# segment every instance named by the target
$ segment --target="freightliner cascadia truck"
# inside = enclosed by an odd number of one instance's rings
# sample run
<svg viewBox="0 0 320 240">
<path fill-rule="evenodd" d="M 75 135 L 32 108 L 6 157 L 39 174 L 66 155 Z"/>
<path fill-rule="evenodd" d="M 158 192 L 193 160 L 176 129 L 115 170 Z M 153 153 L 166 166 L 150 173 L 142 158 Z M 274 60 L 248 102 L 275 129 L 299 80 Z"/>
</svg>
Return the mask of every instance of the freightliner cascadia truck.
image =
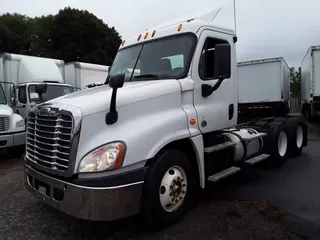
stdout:
<svg viewBox="0 0 320 240">
<path fill-rule="evenodd" d="M 219 10 L 213 10 L 196 18 L 190 18 L 157 27 L 122 42 L 108 75 L 106 85 L 79 91 L 38 105 L 31 110 L 28 116 L 27 146 L 25 161 L 25 179 L 27 189 L 39 199 L 51 206 L 77 218 L 98 221 L 112 221 L 140 213 L 147 222 L 159 227 L 171 224 L 183 218 L 198 195 L 196 190 L 205 188 L 208 182 L 217 182 L 240 171 L 245 164 L 251 166 L 263 161 L 278 166 L 284 163 L 288 155 L 298 156 L 307 144 L 307 126 L 302 118 L 270 118 L 237 125 L 238 101 L 237 63 L 236 56 L 236 37 L 233 31 L 213 25 L 213 21 Z"/>
</svg>

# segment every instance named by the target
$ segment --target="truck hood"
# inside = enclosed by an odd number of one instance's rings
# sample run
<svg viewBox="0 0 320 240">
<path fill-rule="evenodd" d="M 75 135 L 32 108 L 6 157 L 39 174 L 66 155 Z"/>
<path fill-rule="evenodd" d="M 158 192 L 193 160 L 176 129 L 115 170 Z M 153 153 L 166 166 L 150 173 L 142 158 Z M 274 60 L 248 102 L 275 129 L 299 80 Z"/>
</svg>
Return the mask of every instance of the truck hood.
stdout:
<svg viewBox="0 0 320 240">
<path fill-rule="evenodd" d="M 11 116 L 13 113 L 13 109 L 7 105 L 2 105 L 1 103 L 0 108 L 0 116 Z"/>
<path fill-rule="evenodd" d="M 117 90 L 117 97 L 116 106 L 120 107 L 124 105 L 157 97 L 170 94 L 176 92 L 180 92 L 181 88 L 179 82 L 176 80 L 151 80 L 153 81 L 126 82 L 123 87 Z M 47 102 L 48 103 L 57 103 L 75 106 L 81 108 L 83 116 L 89 115 L 95 113 L 108 110 L 110 106 L 111 96 L 113 90 L 109 86 L 105 85 L 80 91 L 57 98 Z"/>
</svg>

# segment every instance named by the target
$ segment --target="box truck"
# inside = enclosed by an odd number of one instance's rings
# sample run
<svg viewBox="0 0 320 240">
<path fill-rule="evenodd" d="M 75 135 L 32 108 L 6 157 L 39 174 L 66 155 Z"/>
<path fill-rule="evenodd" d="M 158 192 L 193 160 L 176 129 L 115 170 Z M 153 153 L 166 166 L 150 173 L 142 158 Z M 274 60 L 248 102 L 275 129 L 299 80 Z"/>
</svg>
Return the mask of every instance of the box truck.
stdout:
<svg viewBox="0 0 320 240">
<path fill-rule="evenodd" d="M 239 114 L 242 116 L 251 118 L 252 117 L 285 116 L 290 110 L 290 69 L 283 57 L 279 57 L 277 58 L 263 59 L 251 61 L 240 62 L 237 64 L 238 74 L 238 90 Z"/>
<path fill-rule="evenodd" d="M 208 182 L 217 182 L 242 170 L 245 165 L 252 166 L 262 161 L 279 166 L 284 163 L 288 155 L 298 156 L 307 144 L 307 127 L 302 118 L 269 118 L 264 121 L 252 121 L 237 126 L 238 110 L 238 79 L 236 55 L 236 36 L 232 30 L 215 26 L 212 21 L 220 10 L 213 10 L 198 17 L 192 17 L 144 32 L 122 42 L 108 75 L 109 85 L 92 88 L 67 95 L 36 106 L 28 115 L 27 150 L 25 161 L 25 181 L 27 189 L 43 202 L 75 217 L 98 221 L 110 221 L 141 213 L 148 223 L 158 227 L 174 223 L 184 216 L 197 197 L 197 189 L 206 187 Z M 123 73 L 126 68 L 134 70 L 129 74 Z"/>
<path fill-rule="evenodd" d="M 306 116 L 309 121 L 314 119 L 315 117 L 320 115 L 320 46 L 311 46 L 308 50 L 301 64 L 301 112 Z"/>
<path fill-rule="evenodd" d="M 21 156 L 25 149 L 25 122 L 23 118 L 19 115 L 14 113 L 13 109 L 9 106 L 3 89 L 3 85 L 4 84 L 0 83 L 0 150 L 6 149 L 10 156 Z M 0 161 L 1 159 L 3 157 L 0 157 Z"/>
<path fill-rule="evenodd" d="M 108 72 L 108 66 L 87 63 L 81 62 L 72 62 L 64 64 L 65 82 L 65 83 L 69 84 L 75 88 L 83 90 L 84 89 L 99 85 L 99 83 L 104 82 L 106 80 Z"/>
<path fill-rule="evenodd" d="M 73 88 L 69 84 L 64 84 L 63 73 L 63 61 L 61 60 L 44 58 L 6 53 L 1 55 L 0 56 L 0 81 L 8 83 L 4 85 L 7 100 L 12 106 L 15 112 L 21 115 L 25 120 L 31 107 L 42 102 L 73 92 Z M 38 90 L 46 91 L 41 93 L 37 93 Z"/>
</svg>

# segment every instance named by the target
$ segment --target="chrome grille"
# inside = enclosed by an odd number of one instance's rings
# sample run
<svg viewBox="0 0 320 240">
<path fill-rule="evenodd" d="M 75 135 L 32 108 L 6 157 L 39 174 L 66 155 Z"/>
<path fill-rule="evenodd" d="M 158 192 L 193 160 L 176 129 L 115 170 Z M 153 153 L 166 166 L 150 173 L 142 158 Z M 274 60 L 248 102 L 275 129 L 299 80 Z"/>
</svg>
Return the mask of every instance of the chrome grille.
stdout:
<svg viewBox="0 0 320 240">
<path fill-rule="evenodd" d="M 54 116 L 48 115 L 38 114 L 34 112 L 30 112 L 28 116 L 27 131 L 27 152 L 26 156 L 27 160 L 46 168 L 53 170 L 64 171 L 68 170 L 72 136 L 73 119 L 71 114 L 62 113 L 58 111 Z"/>
<path fill-rule="evenodd" d="M 9 129 L 9 117 L 4 117 L 0 116 L 0 132 L 3 131 L 8 131 Z"/>
</svg>

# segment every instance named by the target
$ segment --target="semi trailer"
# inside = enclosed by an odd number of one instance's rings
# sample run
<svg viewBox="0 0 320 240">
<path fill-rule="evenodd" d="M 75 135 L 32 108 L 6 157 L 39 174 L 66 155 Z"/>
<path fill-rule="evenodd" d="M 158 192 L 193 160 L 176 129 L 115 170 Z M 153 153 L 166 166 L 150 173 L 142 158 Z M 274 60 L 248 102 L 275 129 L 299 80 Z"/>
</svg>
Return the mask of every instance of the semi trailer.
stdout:
<svg viewBox="0 0 320 240">
<path fill-rule="evenodd" d="M 275 58 L 263 59 L 241 62 L 237 63 L 238 69 L 238 106 L 239 114 L 244 118 L 267 117 L 273 116 L 284 117 L 290 110 L 291 105 L 290 102 L 290 69 L 283 57 Z"/>
<path fill-rule="evenodd" d="M 306 116 L 306 118 L 310 121 L 314 120 L 314 118 L 320 115 L 320 46 L 311 46 L 308 50 L 301 64 L 301 113 Z"/>
<path fill-rule="evenodd" d="M 298 156 L 307 144 L 307 127 L 303 118 L 268 118 L 237 125 L 238 111 L 238 80 L 236 54 L 236 44 L 237 38 L 232 30 L 215 26 L 212 22 L 219 10 L 213 10 L 198 17 L 192 17 L 147 31 L 122 42 L 108 75 L 107 85 L 76 92 L 39 105 L 30 111 L 27 124 L 27 142 L 25 162 L 25 187 L 40 200 L 61 211 L 78 218 L 96 221 L 112 221 L 140 213 L 148 223 L 158 227 L 173 224 L 185 216 L 197 195 L 197 190 L 205 188 L 209 182 L 217 182 L 242 170 L 245 165 L 252 166 L 262 161 L 278 167 L 284 163 L 288 155 Z M 129 74 L 123 69 L 133 69 Z"/>
</svg>

